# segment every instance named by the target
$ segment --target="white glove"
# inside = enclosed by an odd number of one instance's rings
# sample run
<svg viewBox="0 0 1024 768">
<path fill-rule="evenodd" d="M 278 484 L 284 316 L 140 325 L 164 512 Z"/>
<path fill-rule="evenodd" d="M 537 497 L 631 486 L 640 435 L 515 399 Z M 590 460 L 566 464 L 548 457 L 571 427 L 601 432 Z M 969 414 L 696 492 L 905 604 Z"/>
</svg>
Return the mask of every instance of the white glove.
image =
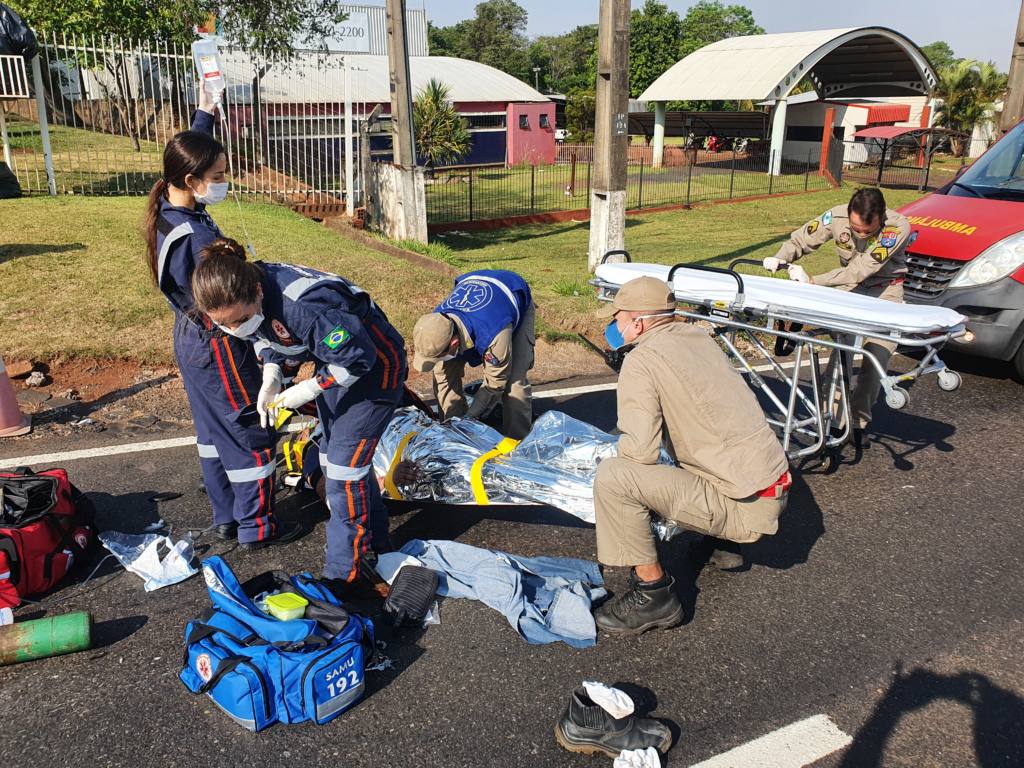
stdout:
<svg viewBox="0 0 1024 768">
<path fill-rule="evenodd" d="M 780 259 L 774 256 L 764 257 L 762 264 L 765 270 L 775 273 L 784 262 Z"/>
<path fill-rule="evenodd" d="M 803 283 L 809 283 L 811 282 L 810 278 L 802 266 L 796 265 L 790 265 L 788 268 L 789 279 Z"/>
<path fill-rule="evenodd" d="M 273 404 L 274 409 L 284 408 L 293 411 L 314 400 L 322 391 L 316 378 L 311 378 L 294 385 L 284 390 Z"/>
<path fill-rule="evenodd" d="M 263 377 L 262 384 L 257 397 L 257 411 L 260 417 L 261 427 L 266 428 L 268 424 L 268 414 L 275 399 L 281 392 L 283 387 L 283 375 L 280 365 L 268 363 L 263 366 Z"/>
</svg>

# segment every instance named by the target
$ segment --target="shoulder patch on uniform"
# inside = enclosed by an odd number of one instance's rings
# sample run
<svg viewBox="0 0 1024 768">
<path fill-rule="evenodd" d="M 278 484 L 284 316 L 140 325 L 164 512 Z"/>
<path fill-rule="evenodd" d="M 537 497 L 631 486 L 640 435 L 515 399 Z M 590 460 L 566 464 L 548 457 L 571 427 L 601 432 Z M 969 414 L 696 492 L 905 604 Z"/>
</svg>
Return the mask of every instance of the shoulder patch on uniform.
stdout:
<svg viewBox="0 0 1024 768">
<path fill-rule="evenodd" d="M 827 226 L 831 224 L 832 220 L 832 212 L 833 211 L 829 210 L 822 214 L 821 219 L 821 223 Z"/>
<path fill-rule="evenodd" d="M 838 240 L 839 242 L 844 244 L 849 243 L 851 239 L 851 235 L 849 230 L 843 230 L 840 234 Z"/>
<path fill-rule="evenodd" d="M 487 351 L 484 355 L 484 361 L 488 364 L 494 366 L 500 365 L 501 363 L 498 358 L 493 352 Z"/>
<path fill-rule="evenodd" d="M 817 230 L 819 226 L 819 222 L 816 218 L 808 223 L 806 227 L 806 231 L 807 235 L 813 235 Z"/>
<path fill-rule="evenodd" d="M 879 263 L 884 262 L 889 256 L 889 248 L 880 245 L 873 248 L 870 252 L 871 256 Z"/>
<path fill-rule="evenodd" d="M 881 233 L 879 241 L 881 246 L 888 248 L 892 248 L 898 240 L 899 234 L 899 229 L 895 228 L 885 228 Z"/>
<path fill-rule="evenodd" d="M 351 335 L 344 327 L 338 326 L 324 337 L 322 343 L 330 349 L 336 349 L 350 339 Z"/>
</svg>

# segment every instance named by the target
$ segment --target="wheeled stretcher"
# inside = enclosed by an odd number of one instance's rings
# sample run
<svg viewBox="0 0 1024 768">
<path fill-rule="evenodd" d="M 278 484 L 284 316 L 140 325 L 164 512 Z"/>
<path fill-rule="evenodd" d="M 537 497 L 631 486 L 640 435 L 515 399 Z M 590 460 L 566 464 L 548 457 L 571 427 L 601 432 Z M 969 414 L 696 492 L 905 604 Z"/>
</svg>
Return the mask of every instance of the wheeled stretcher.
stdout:
<svg viewBox="0 0 1024 768">
<path fill-rule="evenodd" d="M 592 282 L 596 286 L 599 299 L 610 301 L 624 283 L 643 275 L 669 282 L 680 305 L 677 315 L 709 324 L 752 387 L 761 394 L 767 420 L 776 428 L 787 454 L 794 460 L 820 456 L 840 447 L 850 439 L 850 371 L 854 354 L 862 356 L 861 366 L 873 365 L 880 375 L 887 406 L 896 409 L 905 407 L 910 397 L 901 384 L 935 372 L 940 389 L 951 392 L 961 385 L 960 375 L 946 367 L 937 353 L 948 340 L 964 335 L 966 318 L 948 308 L 902 304 L 822 286 L 737 273 L 734 268 L 741 263 L 761 266 L 760 261 L 736 260 L 726 269 L 689 264 L 667 265 L 632 263 L 625 251 L 607 253 Z M 913 369 L 905 373 L 890 374 L 864 345 L 871 341 L 890 342 L 919 353 Z M 762 357 L 768 368 L 753 362 Z"/>
</svg>

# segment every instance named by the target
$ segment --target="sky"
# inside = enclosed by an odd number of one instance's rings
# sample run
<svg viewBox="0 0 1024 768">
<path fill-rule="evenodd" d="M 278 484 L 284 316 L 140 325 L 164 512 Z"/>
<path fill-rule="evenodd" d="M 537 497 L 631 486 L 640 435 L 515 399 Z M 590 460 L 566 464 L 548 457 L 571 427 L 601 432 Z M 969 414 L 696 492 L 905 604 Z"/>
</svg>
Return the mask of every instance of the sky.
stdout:
<svg viewBox="0 0 1024 768">
<path fill-rule="evenodd" d="M 944 0 L 856 0 L 844 3 L 800 0 L 734 0 L 752 9 L 756 21 L 769 33 L 865 26 L 885 26 L 899 31 L 921 46 L 942 39 L 950 44 L 957 56 L 995 62 L 1001 71 L 1008 70 L 1021 0 L 979 0 L 975 2 Z M 515 0 L 529 13 L 528 36 L 562 33 L 582 24 L 597 23 L 598 0 Z M 414 9 L 425 3 L 429 19 L 436 25 L 446 26 L 473 15 L 474 0 L 408 0 L 407 6 Z M 692 3 L 668 0 L 666 4 L 682 16 Z M 633 8 L 641 7 L 644 0 L 633 0 Z"/>
</svg>

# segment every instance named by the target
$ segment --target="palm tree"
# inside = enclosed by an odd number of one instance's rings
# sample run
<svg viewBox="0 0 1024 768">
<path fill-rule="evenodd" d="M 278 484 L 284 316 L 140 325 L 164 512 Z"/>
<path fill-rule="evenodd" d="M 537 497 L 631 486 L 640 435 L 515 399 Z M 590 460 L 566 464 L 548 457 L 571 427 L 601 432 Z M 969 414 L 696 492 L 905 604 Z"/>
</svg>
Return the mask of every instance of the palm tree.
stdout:
<svg viewBox="0 0 1024 768">
<path fill-rule="evenodd" d="M 940 101 L 935 121 L 937 125 L 956 131 L 959 136 L 951 137 L 954 154 L 960 156 L 967 145 L 963 138 L 970 135 L 977 123 L 991 117 L 995 101 L 1001 97 L 1007 86 L 1007 75 L 999 72 L 992 63 L 982 63 L 975 60 L 966 59 L 957 61 L 939 71 L 935 95 Z"/>
<path fill-rule="evenodd" d="M 413 106 L 413 117 L 417 153 L 426 160 L 428 167 L 456 161 L 468 153 L 472 143 L 467 121 L 461 117 L 450 100 L 448 86 L 436 79 L 430 79 L 418 95 Z"/>
</svg>

